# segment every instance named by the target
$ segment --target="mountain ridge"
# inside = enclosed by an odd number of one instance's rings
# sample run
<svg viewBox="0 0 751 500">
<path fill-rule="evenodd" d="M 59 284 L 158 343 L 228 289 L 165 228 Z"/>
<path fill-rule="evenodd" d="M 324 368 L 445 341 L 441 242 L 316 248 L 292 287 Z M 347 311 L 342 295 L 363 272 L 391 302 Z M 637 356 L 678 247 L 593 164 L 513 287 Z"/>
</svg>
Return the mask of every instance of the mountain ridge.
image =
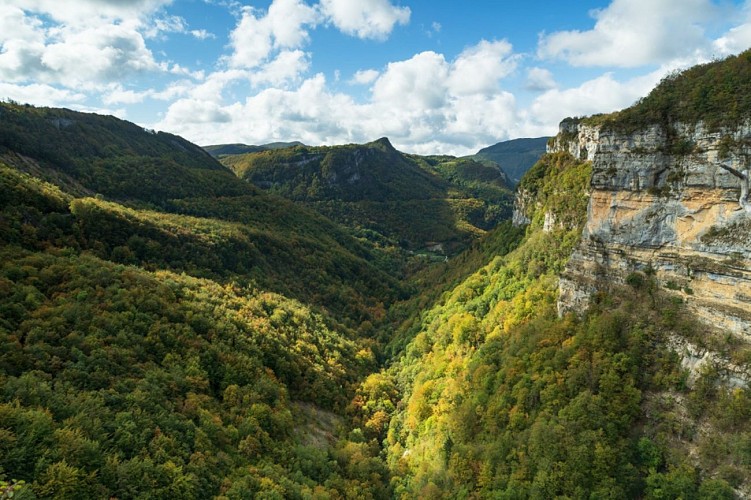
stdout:
<svg viewBox="0 0 751 500">
<path fill-rule="evenodd" d="M 280 149 L 297 146 L 305 146 L 302 142 L 296 141 L 289 142 L 275 142 L 259 145 L 249 145 L 240 143 L 212 145 L 202 146 L 203 149 L 216 158 L 226 155 L 232 155 L 250 153 L 276 149 Z"/>
<path fill-rule="evenodd" d="M 469 250 L 446 258 L 403 250 L 360 223 L 373 213 L 425 231 L 416 240 L 424 243 L 441 225 L 423 225 L 420 215 L 442 219 L 447 235 L 472 219 L 464 211 L 505 191 L 499 166 L 466 158 L 402 155 L 386 140 L 334 148 L 297 147 L 256 153 L 264 177 L 295 201 L 258 189 L 204 155 L 181 162 L 193 146 L 113 120 L 63 111 L 0 107 L 0 115 L 30 113 L 9 120 L 0 171 L 0 488 L 22 498 L 458 498 L 637 498 L 730 499 L 751 497 L 751 344 L 747 335 L 749 242 L 740 178 L 721 165 L 741 171 L 751 153 L 745 96 L 738 96 L 739 112 L 720 120 L 700 105 L 727 101 L 735 79 L 751 71 L 751 57 L 745 54 L 672 76 L 636 106 L 612 115 L 564 120 L 548 151 L 519 179 L 513 225 L 506 220 L 470 239 Z M 351 219 L 345 227 L 322 215 L 327 211 Z M 382 177 L 364 187 L 357 184 L 380 168 Z M 679 121 L 705 112 L 708 121 Z M 706 93 L 710 83 L 724 89 L 715 96 Z"/>
<path fill-rule="evenodd" d="M 535 164 L 546 151 L 546 146 L 551 137 L 541 137 L 539 138 L 519 138 L 500 142 L 482 149 L 476 153 L 471 157 L 482 159 L 487 159 L 498 163 L 510 177 L 514 184 L 518 183 L 526 172 Z"/>
<path fill-rule="evenodd" d="M 440 244 L 451 253 L 466 246 L 470 240 L 493 227 L 510 213 L 511 192 L 506 176 L 498 165 L 451 157 L 423 157 L 400 153 L 385 137 L 369 143 L 319 147 L 300 146 L 240 155 L 222 157 L 222 163 L 256 186 L 310 207 L 368 237 L 390 241 L 389 245 L 415 250 Z"/>
</svg>

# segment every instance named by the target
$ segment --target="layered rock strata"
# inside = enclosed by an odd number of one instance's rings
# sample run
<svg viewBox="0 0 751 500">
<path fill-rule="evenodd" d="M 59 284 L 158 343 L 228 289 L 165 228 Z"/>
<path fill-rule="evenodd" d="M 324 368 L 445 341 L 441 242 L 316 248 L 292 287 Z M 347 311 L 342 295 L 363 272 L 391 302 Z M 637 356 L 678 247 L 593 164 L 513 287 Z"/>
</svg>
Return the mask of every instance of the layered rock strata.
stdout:
<svg viewBox="0 0 751 500">
<path fill-rule="evenodd" d="M 588 216 L 581 243 L 569 262 L 560 282 L 559 311 L 583 310 L 593 293 L 612 285 L 626 283 L 632 273 L 654 273 L 661 287 L 681 297 L 702 321 L 751 340 L 751 214 L 744 209 L 742 176 L 751 156 L 751 124 L 733 129 L 708 130 L 700 123 L 693 125 L 652 126 L 629 133 L 567 120 L 561 124 L 561 132 L 549 147 L 549 152 L 566 151 L 580 158 L 592 161 L 593 169 Z"/>
</svg>

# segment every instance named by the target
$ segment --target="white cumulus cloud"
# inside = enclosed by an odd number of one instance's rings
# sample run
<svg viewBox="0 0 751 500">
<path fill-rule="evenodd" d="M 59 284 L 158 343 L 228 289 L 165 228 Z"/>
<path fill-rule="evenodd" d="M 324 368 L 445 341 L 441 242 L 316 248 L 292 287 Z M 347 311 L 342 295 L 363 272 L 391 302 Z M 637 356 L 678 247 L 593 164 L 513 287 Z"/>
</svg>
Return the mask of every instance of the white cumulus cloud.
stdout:
<svg viewBox="0 0 751 500">
<path fill-rule="evenodd" d="M 409 21 L 411 14 L 409 7 L 400 7 L 393 5 L 387 0 L 321 0 L 320 7 L 325 16 L 342 32 L 365 39 L 384 39 L 390 34 L 396 24 L 406 25 Z"/>
<path fill-rule="evenodd" d="M 447 88 L 447 82 L 450 72 L 450 67 L 443 55 L 430 51 L 417 54 L 408 60 L 389 63 L 385 71 L 374 84 L 373 93 L 373 99 L 378 102 L 387 102 L 402 110 L 407 109 L 429 110 L 441 107 L 445 103 Z"/>
<path fill-rule="evenodd" d="M 464 50 L 453 63 L 449 83 L 452 92 L 458 95 L 472 95 L 476 94 L 491 95 L 497 93 L 500 80 L 512 73 L 516 69 L 518 57 L 514 55 L 511 44 L 504 40 L 491 42 L 483 40 L 478 44 Z"/>
<path fill-rule="evenodd" d="M 751 48 L 751 2 L 747 2 L 738 14 L 731 13 L 729 17 L 740 20 L 741 22 L 727 31 L 727 32 L 718 38 L 713 43 L 713 48 L 716 53 L 724 56 L 737 53 Z"/>
<path fill-rule="evenodd" d="M 551 71 L 545 68 L 533 67 L 528 69 L 525 86 L 528 90 L 539 91 L 543 91 L 553 89 L 557 87 L 555 80 Z"/>
<path fill-rule="evenodd" d="M 230 62 L 233 67 L 244 68 L 254 68 L 265 62 L 274 49 L 297 49 L 304 45 L 309 39 L 308 27 L 315 25 L 319 19 L 317 11 L 300 0 L 274 0 L 265 14 L 257 9 L 247 7 L 243 9 L 242 18 L 230 36 L 233 53 L 230 57 Z"/>
<path fill-rule="evenodd" d="M 87 23 L 68 24 L 64 22 L 49 24 L 45 22 L 46 17 L 67 19 L 69 13 L 59 6 L 64 2 L 51 2 L 40 0 L 24 2 L 22 6 L 16 5 L 16 0 L 0 5 L 0 80 L 17 83 L 41 83 L 88 90 L 101 87 L 105 83 L 145 71 L 164 71 L 165 66 L 157 62 L 145 42 L 142 21 L 136 17 L 125 17 L 134 7 L 146 5 L 150 2 L 114 2 L 102 1 L 102 11 L 92 15 L 93 3 L 84 1 L 70 5 L 70 11 L 90 14 Z M 111 15 L 110 20 L 103 17 L 107 13 Z"/>
<path fill-rule="evenodd" d="M 14 100 L 18 102 L 42 106 L 68 106 L 82 102 L 85 98 L 84 94 L 64 89 L 60 89 L 44 84 L 34 84 L 22 85 L 0 82 L 0 98 Z"/>
<path fill-rule="evenodd" d="M 277 57 L 261 68 L 250 76 L 250 80 L 255 86 L 268 85 L 282 87 L 289 83 L 297 81 L 302 73 L 306 72 L 310 66 L 310 62 L 307 54 L 300 50 L 286 50 L 279 53 Z"/>
<path fill-rule="evenodd" d="M 614 78 L 613 74 L 609 73 L 584 82 L 578 86 L 565 89 L 552 89 L 538 96 L 524 114 L 525 121 L 524 128 L 533 135 L 551 135 L 555 133 L 557 124 L 564 118 L 574 116 L 584 116 L 599 113 L 616 111 L 628 107 L 645 95 L 656 85 L 667 70 L 663 68 L 654 72 L 624 81 L 619 81 Z"/>
<path fill-rule="evenodd" d="M 594 28 L 586 31 L 562 31 L 541 35 L 538 47 L 538 56 L 545 58 L 562 59 L 575 66 L 596 66 L 635 67 L 651 64 L 661 64 L 675 58 L 684 57 L 694 52 L 706 50 L 711 45 L 705 34 L 704 24 L 716 15 L 716 8 L 710 0 L 614 0 L 607 8 L 593 11 L 592 15 L 596 21 Z"/>
<path fill-rule="evenodd" d="M 379 71 L 371 69 L 366 70 L 360 70 L 355 73 L 351 79 L 350 83 L 360 85 L 368 85 L 372 83 L 379 77 L 380 73 Z"/>
<path fill-rule="evenodd" d="M 359 72 L 354 80 L 372 86 L 369 100 L 361 104 L 345 93 L 332 91 L 323 75 L 315 75 L 287 88 L 267 88 L 245 99 L 222 104 L 216 99 L 208 111 L 199 96 L 204 92 L 213 96 L 226 94 L 226 89 L 246 79 L 252 81 L 260 73 L 234 70 L 234 74 L 211 75 L 185 97 L 172 105 L 162 121 L 152 126 L 181 134 L 201 144 L 224 142 L 231 137 L 233 142 L 260 143 L 279 140 L 299 140 L 311 144 L 334 144 L 369 141 L 387 135 L 394 144 L 408 152 L 464 154 L 510 136 L 518 122 L 517 104 L 513 95 L 500 88 L 501 80 L 515 69 L 515 57 L 508 43 L 483 41 L 463 52 L 452 61 L 447 61 L 444 55 L 429 51 L 417 54 L 409 59 L 390 63 L 381 72 L 372 69 Z M 459 82 L 458 75 L 479 72 L 474 93 L 469 92 L 469 84 Z M 217 118 L 211 127 L 206 120 Z M 489 68 L 479 67 L 484 61 Z"/>
<path fill-rule="evenodd" d="M 62 36 L 60 41 L 47 45 L 40 55 L 41 71 L 38 77 L 53 82 L 59 82 L 67 86 L 85 86 L 91 82 L 120 80 L 131 74 L 144 71 L 157 71 L 163 69 L 155 60 L 150 50 L 146 47 L 143 37 L 134 27 L 123 23 L 86 29 L 78 32 L 70 32 L 64 28 L 60 30 Z"/>
</svg>

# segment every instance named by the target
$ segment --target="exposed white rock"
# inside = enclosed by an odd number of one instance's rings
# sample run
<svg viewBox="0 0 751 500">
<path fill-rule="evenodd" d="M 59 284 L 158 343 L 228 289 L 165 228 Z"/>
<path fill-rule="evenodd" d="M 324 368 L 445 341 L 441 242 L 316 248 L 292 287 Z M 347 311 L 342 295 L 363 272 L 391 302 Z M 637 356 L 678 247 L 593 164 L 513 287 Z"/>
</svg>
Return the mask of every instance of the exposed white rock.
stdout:
<svg viewBox="0 0 751 500">
<path fill-rule="evenodd" d="M 564 151 L 592 161 L 593 170 L 587 222 L 581 243 L 572 256 L 560 284 L 559 312 L 563 313 L 585 307 L 591 294 L 614 283 L 623 283 L 630 272 L 651 268 L 663 286 L 670 283 L 671 293 L 679 294 L 702 320 L 751 340 L 751 212 L 739 209 L 739 199 L 744 198 L 743 179 L 722 164 L 742 173 L 747 167 L 745 158 L 751 157 L 751 123 L 732 129 L 708 130 L 701 124 L 674 124 L 670 130 L 656 125 L 628 134 L 580 124 L 568 119 L 561 124 L 561 132 L 551 146 L 551 152 Z"/>
</svg>

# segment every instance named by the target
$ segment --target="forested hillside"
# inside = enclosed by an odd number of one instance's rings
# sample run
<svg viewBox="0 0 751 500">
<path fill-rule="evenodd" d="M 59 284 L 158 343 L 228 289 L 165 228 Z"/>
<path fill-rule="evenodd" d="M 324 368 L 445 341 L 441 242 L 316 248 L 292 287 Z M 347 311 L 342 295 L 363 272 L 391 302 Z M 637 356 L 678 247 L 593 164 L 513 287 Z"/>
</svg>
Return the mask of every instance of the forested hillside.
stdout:
<svg viewBox="0 0 751 500">
<path fill-rule="evenodd" d="M 651 273 L 634 273 L 626 286 L 601 293 L 586 315 L 558 318 L 556 309 L 557 279 L 580 236 L 585 219 L 590 166 L 564 153 L 546 156 L 522 179 L 522 186 L 535 200 L 526 215 L 531 221 L 521 245 L 506 256 L 499 255 L 438 300 L 396 339 L 412 338 L 387 369 L 369 377 L 352 406 L 368 436 L 377 443 L 382 439 L 396 497 L 412 498 L 734 498 L 749 486 L 750 391 L 721 384 L 718 372 L 708 368 L 698 379 L 690 382 L 672 346 L 679 339 L 696 339 L 700 329 L 679 300 L 660 292 Z M 545 218 L 566 222 L 544 232 Z"/>
<path fill-rule="evenodd" d="M 683 72 L 674 72 L 663 79 L 657 87 L 633 106 L 616 113 L 592 116 L 585 119 L 587 123 L 603 124 L 604 128 L 622 131 L 632 131 L 644 126 L 655 125 L 674 125 L 678 123 L 694 124 L 702 121 L 709 129 L 717 130 L 722 127 L 737 126 L 747 124 L 751 106 L 751 50 L 747 50 L 735 56 L 695 66 Z"/>
<path fill-rule="evenodd" d="M 326 147 L 296 147 L 221 157 L 221 161 L 239 176 L 262 188 L 311 208 L 351 229 L 356 236 L 370 240 L 381 246 L 414 250 L 431 249 L 453 254 L 510 216 L 512 197 L 510 183 L 498 164 L 444 156 L 423 157 L 399 153 L 385 137 L 369 144 Z"/>
<path fill-rule="evenodd" d="M 366 319 L 377 320 L 383 313 L 383 307 L 404 293 L 394 276 L 400 265 L 392 257 L 358 241 L 331 221 L 281 198 L 265 195 L 237 177 L 194 145 L 165 134 L 154 134 L 115 118 L 54 109 L 6 105 L 1 108 L 3 118 L 0 127 L 4 204 L 4 242 L 43 248 L 50 244 L 89 251 L 98 257 L 125 264 L 136 264 L 149 269 L 167 269 L 202 277 L 249 282 L 335 312 L 340 321 L 355 325 Z M 199 156 L 185 165 L 181 158 L 192 150 Z M 56 133 L 59 116 L 67 117 L 67 127 Z"/>
<path fill-rule="evenodd" d="M 385 498 L 387 470 L 374 450 L 350 432 L 344 411 L 361 379 L 377 367 L 378 347 L 374 324 L 386 322 L 386 309 L 408 293 L 398 279 L 402 266 L 393 258 L 350 237 L 342 228 L 313 212 L 256 190 L 192 145 L 180 139 L 151 133 L 117 119 L 57 110 L 3 104 L 0 136 L 4 137 L 0 177 L 0 493 L 15 490 L 17 498 L 211 498 L 283 497 L 342 496 L 365 489 Z M 185 151 L 198 155 L 191 163 L 180 160 Z M 67 120 L 57 137 L 57 119 Z M 36 146 L 49 131 L 49 144 Z"/>
<path fill-rule="evenodd" d="M 642 266 L 590 294 L 589 308 L 558 316 L 559 279 L 585 234 L 599 250 L 607 246 L 583 230 L 590 220 L 594 164 L 562 151 L 546 154 L 520 179 L 515 227 L 509 220 L 511 205 L 507 180 L 496 164 L 464 158 L 403 155 L 383 139 L 367 145 L 324 148 L 297 146 L 221 158 L 224 166 L 194 144 L 109 117 L 2 103 L 0 117 L 0 498 L 162 498 L 166 499 L 317 498 L 560 498 L 731 499 L 751 496 L 751 392 L 745 379 L 727 373 L 751 373 L 750 349 L 744 339 L 698 322 L 687 297 L 694 292 L 660 281 L 655 268 Z M 656 116 L 687 116 L 672 92 L 734 74 L 713 64 L 670 79 L 636 107 Z M 637 127 L 636 110 L 587 119 L 613 129 Z M 745 267 L 743 254 L 725 258 L 739 276 Z M 590 279 L 605 276 L 605 260 L 593 264 Z M 721 202 L 736 204 L 737 192 L 728 190 Z M 646 192 L 661 203 L 666 194 Z"/>
</svg>

